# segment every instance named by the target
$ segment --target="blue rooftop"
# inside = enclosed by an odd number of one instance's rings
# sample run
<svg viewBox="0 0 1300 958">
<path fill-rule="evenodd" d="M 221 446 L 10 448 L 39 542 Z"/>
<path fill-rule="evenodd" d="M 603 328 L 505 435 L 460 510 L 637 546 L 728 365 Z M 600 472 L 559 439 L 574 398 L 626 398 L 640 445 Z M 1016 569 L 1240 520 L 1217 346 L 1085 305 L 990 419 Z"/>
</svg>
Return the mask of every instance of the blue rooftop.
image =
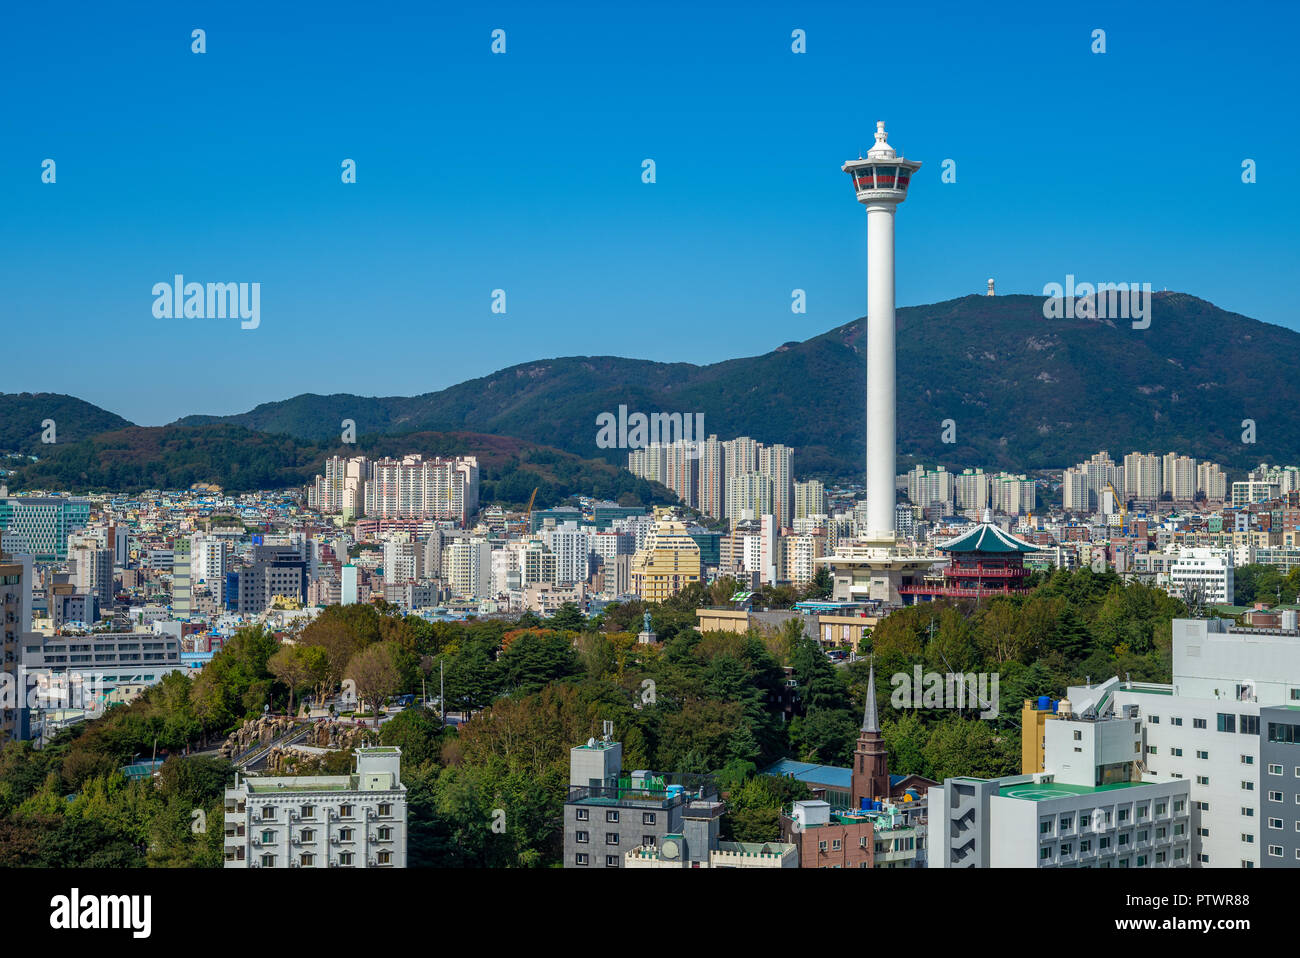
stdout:
<svg viewBox="0 0 1300 958">
<path fill-rule="evenodd" d="M 801 762 L 791 759 L 783 759 L 764 770 L 762 774 L 792 778 L 812 784 L 845 791 L 851 790 L 852 769 Z"/>
</svg>

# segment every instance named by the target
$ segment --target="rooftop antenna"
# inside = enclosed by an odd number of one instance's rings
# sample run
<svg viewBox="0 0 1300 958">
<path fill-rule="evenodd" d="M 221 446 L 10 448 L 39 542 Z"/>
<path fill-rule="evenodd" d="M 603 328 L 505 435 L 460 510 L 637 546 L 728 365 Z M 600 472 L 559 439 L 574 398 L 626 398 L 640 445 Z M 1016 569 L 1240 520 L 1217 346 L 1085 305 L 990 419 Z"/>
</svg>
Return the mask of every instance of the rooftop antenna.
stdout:
<svg viewBox="0 0 1300 958">
<path fill-rule="evenodd" d="M 613 731 L 613 724 L 611 720 L 602 720 L 602 741 L 609 742 Z"/>
</svg>

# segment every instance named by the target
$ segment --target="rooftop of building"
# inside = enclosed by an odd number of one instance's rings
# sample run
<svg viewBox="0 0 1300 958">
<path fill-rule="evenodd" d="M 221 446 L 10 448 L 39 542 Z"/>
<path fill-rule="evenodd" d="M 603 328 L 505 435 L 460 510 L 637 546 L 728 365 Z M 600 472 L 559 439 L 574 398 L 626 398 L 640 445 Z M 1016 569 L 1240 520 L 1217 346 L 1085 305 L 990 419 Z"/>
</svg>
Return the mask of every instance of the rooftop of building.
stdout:
<svg viewBox="0 0 1300 958">
<path fill-rule="evenodd" d="M 982 523 L 970 531 L 937 546 L 938 551 L 954 553 L 1030 553 L 1039 551 L 1040 547 L 1011 535 L 992 523 Z"/>
<path fill-rule="evenodd" d="M 1132 782 L 1120 782 L 1098 786 L 1075 785 L 1055 782 L 1031 782 L 1004 783 L 999 789 L 999 796 L 1028 801 L 1039 802 L 1081 795 L 1115 791 L 1137 787 L 1152 783 Z"/>
</svg>

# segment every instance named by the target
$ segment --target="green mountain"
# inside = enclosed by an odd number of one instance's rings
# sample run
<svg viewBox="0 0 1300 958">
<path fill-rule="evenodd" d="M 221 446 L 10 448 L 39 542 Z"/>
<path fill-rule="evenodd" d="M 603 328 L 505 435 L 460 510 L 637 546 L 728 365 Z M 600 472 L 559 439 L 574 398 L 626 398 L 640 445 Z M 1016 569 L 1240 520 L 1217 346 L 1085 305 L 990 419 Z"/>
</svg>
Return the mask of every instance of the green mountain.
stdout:
<svg viewBox="0 0 1300 958">
<path fill-rule="evenodd" d="M 1185 293 L 1154 293 L 1150 326 L 1138 331 L 1127 321 L 1044 318 L 1041 296 L 975 296 L 898 310 L 898 448 L 904 459 L 1019 471 L 1072 464 L 1103 448 L 1118 456 L 1133 449 L 1190 454 L 1241 470 L 1261 461 L 1300 461 L 1300 422 L 1288 412 L 1300 397 L 1300 333 L 1225 311 Z M 864 457 L 865 323 L 858 320 L 808 340 L 783 345 L 768 353 L 709 365 L 667 364 L 612 357 L 571 357 L 534 361 L 417 397 L 299 396 L 229 417 L 187 417 L 181 426 L 222 421 L 311 440 L 338 436 L 342 419 L 353 418 L 361 431 L 468 430 L 544 442 L 579 455 L 622 463 L 625 452 L 596 448 L 596 415 L 626 405 L 630 411 L 704 413 L 706 431 L 727 438 L 738 435 L 795 446 L 798 473 L 858 478 Z M 1243 419 L 1255 420 L 1257 444 L 1242 443 Z M 946 419 L 955 422 L 956 443 L 942 442 Z"/>
<path fill-rule="evenodd" d="M 476 455 L 480 463 L 480 501 L 522 506 L 536 487 L 538 508 L 555 505 L 574 494 L 592 495 L 639 506 L 675 502 L 675 496 L 663 486 L 633 477 L 624 469 L 523 440 L 461 432 L 361 436 L 355 444 L 307 440 L 258 432 L 226 422 L 201 426 L 129 427 L 106 432 L 84 440 L 42 446 L 40 461 L 17 466 L 17 476 L 7 481 L 13 489 L 52 489 L 88 492 L 133 492 L 149 489 L 179 489 L 200 482 L 218 483 L 229 493 L 304 485 L 321 473 L 324 459 L 332 455 L 391 456 L 417 452 L 427 455 Z"/>
<path fill-rule="evenodd" d="M 33 455 L 42 455 L 52 447 L 42 443 L 45 420 L 53 420 L 56 444 L 81 440 L 108 430 L 124 428 L 133 424 L 123 418 L 75 397 L 53 393 L 20 393 L 16 394 L 0 394 L 0 452 L 20 452 Z"/>
</svg>

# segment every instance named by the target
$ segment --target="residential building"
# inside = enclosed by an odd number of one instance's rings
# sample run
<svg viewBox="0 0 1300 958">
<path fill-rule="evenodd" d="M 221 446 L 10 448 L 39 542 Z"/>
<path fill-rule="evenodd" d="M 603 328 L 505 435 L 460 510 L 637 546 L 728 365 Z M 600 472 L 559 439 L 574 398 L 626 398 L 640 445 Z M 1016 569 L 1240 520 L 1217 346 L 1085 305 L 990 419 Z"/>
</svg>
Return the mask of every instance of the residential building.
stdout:
<svg viewBox="0 0 1300 958">
<path fill-rule="evenodd" d="M 405 868 L 407 864 L 407 790 L 400 778 L 401 749 L 397 747 L 370 747 L 355 749 L 355 773 L 343 776 L 237 777 L 235 787 L 225 789 L 224 862 L 225 868 L 327 868 Z"/>
</svg>

